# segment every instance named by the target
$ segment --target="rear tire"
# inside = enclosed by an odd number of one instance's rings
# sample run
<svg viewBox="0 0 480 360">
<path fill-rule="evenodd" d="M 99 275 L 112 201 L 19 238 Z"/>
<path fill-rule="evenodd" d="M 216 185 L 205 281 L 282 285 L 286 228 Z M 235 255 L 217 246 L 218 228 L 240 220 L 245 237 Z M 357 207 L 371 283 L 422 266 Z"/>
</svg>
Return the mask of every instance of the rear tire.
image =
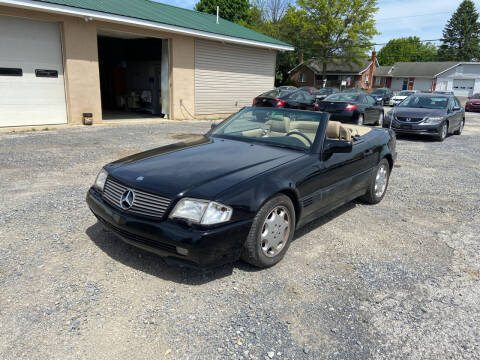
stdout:
<svg viewBox="0 0 480 360">
<path fill-rule="evenodd" d="M 454 132 L 454 135 L 460 135 L 462 134 L 465 123 L 465 120 L 463 119 L 460 125 L 459 129 Z"/>
<path fill-rule="evenodd" d="M 243 248 L 241 259 L 246 262 L 254 266 L 261 268 L 267 268 L 276 264 L 282 260 L 289 246 L 294 235 L 296 222 L 294 206 L 289 196 L 278 194 L 264 204 L 257 213 Z"/>
<path fill-rule="evenodd" d="M 386 193 L 388 186 L 389 182 L 390 170 L 390 165 L 388 161 L 384 157 L 380 162 L 372 175 L 366 194 L 359 198 L 362 201 L 368 204 L 377 204 L 381 202 Z"/>
</svg>

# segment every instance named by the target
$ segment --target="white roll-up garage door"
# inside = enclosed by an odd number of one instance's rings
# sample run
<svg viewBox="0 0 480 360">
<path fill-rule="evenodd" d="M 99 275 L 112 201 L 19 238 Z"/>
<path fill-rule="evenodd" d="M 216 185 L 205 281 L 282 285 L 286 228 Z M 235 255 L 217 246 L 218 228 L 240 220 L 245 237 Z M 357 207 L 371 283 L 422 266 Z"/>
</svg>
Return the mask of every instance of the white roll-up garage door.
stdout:
<svg viewBox="0 0 480 360">
<path fill-rule="evenodd" d="M 457 96 L 468 97 L 472 95 L 473 95 L 473 91 L 475 83 L 475 79 L 454 79 L 453 82 L 453 90 L 455 95 Z"/>
<path fill-rule="evenodd" d="M 245 106 L 251 105 L 253 98 L 266 91 L 273 89 L 274 83 L 276 52 L 252 47 L 240 46 L 202 40 L 196 40 L 195 45 L 195 112 L 199 115 L 232 113 Z"/>
<path fill-rule="evenodd" d="M 59 24 L 4 16 L 0 16 L 0 126 L 19 126 L 53 124 L 67 123 L 62 53 Z"/>
</svg>

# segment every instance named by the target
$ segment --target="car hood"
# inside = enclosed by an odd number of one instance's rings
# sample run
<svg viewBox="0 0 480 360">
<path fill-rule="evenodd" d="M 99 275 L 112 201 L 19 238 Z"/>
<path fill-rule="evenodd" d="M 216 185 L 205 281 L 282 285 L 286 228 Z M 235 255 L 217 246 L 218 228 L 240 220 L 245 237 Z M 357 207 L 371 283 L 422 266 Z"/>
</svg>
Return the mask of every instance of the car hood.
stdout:
<svg viewBox="0 0 480 360">
<path fill-rule="evenodd" d="M 431 117 L 436 117 L 445 116 L 445 109 L 431 109 L 419 108 L 399 107 L 395 107 L 394 111 L 394 115 L 396 116 L 405 117 L 415 117 L 417 118 L 430 116 Z"/>
<path fill-rule="evenodd" d="M 216 195 L 233 186 L 256 175 L 305 155 L 304 152 L 277 147 L 260 145 L 239 141 L 207 137 L 203 136 L 199 140 L 174 144 L 134 155 L 117 161 L 105 167 L 112 177 L 133 188 L 172 198 L 176 196 L 184 196 L 197 198 L 214 199 Z"/>
<path fill-rule="evenodd" d="M 475 104 L 480 104 L 480 99 L 472 99 L 468 100 L 468 102 Z"/>
</svg>

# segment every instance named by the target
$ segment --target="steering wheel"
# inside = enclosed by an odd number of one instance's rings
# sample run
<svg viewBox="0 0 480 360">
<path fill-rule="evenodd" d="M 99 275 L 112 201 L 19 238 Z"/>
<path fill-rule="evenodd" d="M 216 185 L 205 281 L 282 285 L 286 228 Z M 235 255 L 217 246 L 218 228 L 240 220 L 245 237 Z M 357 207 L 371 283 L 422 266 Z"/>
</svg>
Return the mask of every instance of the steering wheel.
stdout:
<svg viewBox="0 0 480 360">
<path fill-rule="evenodd" d="M 292 131 L 288 133 L 284 136 L 299 135 L 305 139 L 309 144 L 311 146 L 313 145 L 312 141 L 304 134 L 300 132 L 296 131 Z"/>
</svg>

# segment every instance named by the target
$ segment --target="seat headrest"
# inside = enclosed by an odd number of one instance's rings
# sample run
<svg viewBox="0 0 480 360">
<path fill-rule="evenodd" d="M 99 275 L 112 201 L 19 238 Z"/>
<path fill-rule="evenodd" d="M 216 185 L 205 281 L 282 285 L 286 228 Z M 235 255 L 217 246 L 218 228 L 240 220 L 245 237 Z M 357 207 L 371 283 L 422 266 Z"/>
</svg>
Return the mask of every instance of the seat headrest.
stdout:
<svg viewBox="0 0 480 360">
<path fill-rule="evenodd" d="M 278 132 L 287 133 L 290 131 L 290 119 L 289 117 L 285 117 L 282 115 L 274 115 L 270 117 L 270 119 L 265 124 L 270 126 L 270 131 Z"/>
<path fill-rule="evenodd" d="M 334 121 L 330 121 L 328 122 L 327 131 L 327 137 L 331 139 L 340 139 L 340 133 L 341 123 L 339 122 Z"/>
</svg>

